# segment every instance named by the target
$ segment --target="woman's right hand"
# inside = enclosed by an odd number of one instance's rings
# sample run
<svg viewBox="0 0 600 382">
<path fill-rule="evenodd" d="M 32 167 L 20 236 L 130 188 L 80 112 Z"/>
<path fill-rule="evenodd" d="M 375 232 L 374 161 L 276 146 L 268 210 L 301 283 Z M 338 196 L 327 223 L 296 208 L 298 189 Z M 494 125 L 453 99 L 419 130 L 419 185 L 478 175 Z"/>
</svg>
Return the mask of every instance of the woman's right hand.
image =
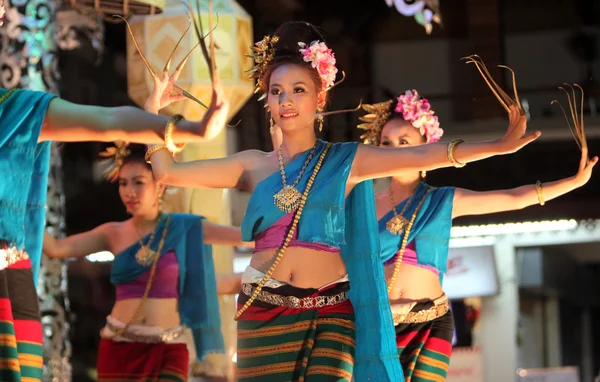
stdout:
<svg viewBox="0 0 600 382">
<path fill-rule="evenodd" d="M 577 187 L 581 187 L 587 183 L 590 180 L 594 166 L 598 163 L 598 158 L 597 156 L 590 159 L 588 155 L 588 147 L 584 147 L 581 151 L 582 151 L 579 168 L 577 173 L 574 177 Z"/>
<path fill-rule="evenodd" d="M 515 105 L 510 107 L 509 116 L 509 125 L 507 130 L 505 136 L 497 141 L 499 145 L 499 150 L 501 154 L 509 154 L 514 153 L 535 140 L 542 134 L 539 130 L 526 136 L 527 118 L 525 115 L 521 115 L 519 108 Z"/>
<path fill-rule="evenodd" d="M 214 138 L 222 131 L 226 124 L 229 116 L 230 105 L 226 97 L 218 70 L 215 68 L 213 72 L 212 89 L 213 89 L 211 102 L 208 109 L 199 125 L 200 129 L 202 129 L 205 139 L 210 140 Z"/>
</svg>

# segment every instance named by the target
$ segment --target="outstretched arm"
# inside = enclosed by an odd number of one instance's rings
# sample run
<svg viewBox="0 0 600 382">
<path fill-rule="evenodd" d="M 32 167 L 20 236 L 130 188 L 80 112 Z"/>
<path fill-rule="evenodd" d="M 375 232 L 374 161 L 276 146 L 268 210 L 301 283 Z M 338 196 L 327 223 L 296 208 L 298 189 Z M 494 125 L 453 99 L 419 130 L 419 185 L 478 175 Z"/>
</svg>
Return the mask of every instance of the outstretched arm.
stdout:
<svg viewBox="0 0 600 382">
<path fill-rule="evenodd" d="M 499 190 L 483 192 L 479 192 L 463 189 L 456 189 L 453 205 L 453 218 L 468 215 L 480 215 L 499 212 L 522 209 L 539 203 L 536 184 L 505 190 Z M 588 149 L 583 147 L 579 170 L 575 176 L 552 182 L 542 183 L 541 195 L 544 201 L 548 201 L 558 197 L 584 185 L 589 181 L 593 168 L 598 161 L 598 156 L 588 160 Z"/>
<path fill-rule="evenodd" d="M 254 247 L 254 242 L 243 242 L 242 239 L 241 229 L 238 227 L 226 226 L 213 223 L 203 219 L 204 239 L 206 244 L 226 245 L 237 246 Z"/>
<path fill-rule="evenodd" d="M 90 141 L 99 141 L 108 142 L 121 140 L 136 143 L 159 143 L 163 141 L 165 127 L 169 119 L 168 117 L 152 114 L 137 108 L 128 106 L 111 108 L 73 104 L 61 99 L 55 99 L 50 102 L 42 129 L 40 134 L 39 141 L 46 141 L 51 140 L 67 142 Z M 207 112 L 202 120 L 198 122 L 182 121 L 177 124 L 173 134 L 174 140 L 181 142 L 210 140 L 219 133 L 223 126 L 210 122 L 213 113 Z"/>
<path fill-rule="evenodd" d="M 108 241 L 108 228 L 110 223 L 106 223 L 90 231 L 70 236 L 63 239 L 56 239 L 47 233 L 44 234 L 43 253 L 52 258 L 64 258 L 83 257 L 93 253 L 109 250 Z"/>
<path fill-rule="evenodd" d="M 353 164 L 350 177 L 351 182 L 355 184 L 363 180 L 386 177 L 424 170 L 431 170 L 453 166 L 448 157 L 448 143 L 437 142 L 418 146 L 402 148 L 383 148 L 364 145 L 359 145 Z M 502 139 L 486 142 L 464 143 L 456 145 L 453 151 L 455 160 L 460 163 L 467 163 L 499 155 L 513 153 L 539 137 L 542 133 L 538 132 L 525 136 L 526 124 L 526 116 L 521 116 L 517 108 L 513 106 L 509 113 L 510 124 L 506 134 Z"/>
</svg>

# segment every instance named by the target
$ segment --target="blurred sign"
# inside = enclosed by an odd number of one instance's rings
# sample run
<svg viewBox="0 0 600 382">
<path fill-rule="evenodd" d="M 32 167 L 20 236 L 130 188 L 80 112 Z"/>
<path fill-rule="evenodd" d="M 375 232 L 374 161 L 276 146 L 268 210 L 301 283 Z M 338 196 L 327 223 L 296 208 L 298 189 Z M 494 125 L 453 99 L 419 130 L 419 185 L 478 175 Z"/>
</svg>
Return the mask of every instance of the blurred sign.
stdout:
<svg viewBox="0 0 600 382">
<path fill-rule="evenodd" d="M 444 277 L 443 286 L 445 292 L 450 299 L 459 299 L 473 297 L 478 297 L 494 295 L 498 293 L 498 281 L 493 246 L 484 246 L 482 247 L 452 248 L 449 251 L 447 271 Z"/>
<path fill-rule="evenodd" d="M 517 373 L 519 377 L 519 382 L 580 382 L 578 367 L 563 367 L 561 368 L 550 368 L 528 369 L 519 369 Z"/>
<path fill-rule="evenodd" d="M 475 347 L 471 348 L 457 348 L 453 349 L 451 360 L 446 381 L 449 382 L 483 382 L 483 366 L 482 355 L 480 347 Z"/>
</svg>

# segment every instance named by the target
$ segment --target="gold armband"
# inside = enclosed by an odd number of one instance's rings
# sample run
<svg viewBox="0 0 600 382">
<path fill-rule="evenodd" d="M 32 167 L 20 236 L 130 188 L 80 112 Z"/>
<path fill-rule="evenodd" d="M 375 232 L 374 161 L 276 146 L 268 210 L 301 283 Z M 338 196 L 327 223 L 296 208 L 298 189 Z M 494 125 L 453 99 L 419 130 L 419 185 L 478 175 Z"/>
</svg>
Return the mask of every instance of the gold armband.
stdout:
<svg viewBox="0 0 600 382">
<path fill-rule="evenodd" d="M 467 163 L 461 163 L 456 160 L 454 156 L 454 151 L 455 147 L 459 144 L 463 143 L 465 142 L 461 139 L 454 139 L 448 144 L 447 151 L 447 157 L 450 163 L 456 168 L 460 168 L 464 167 Z"/>
<path fill-rule="evenodd" d="M 544 206 L 545 203 L 542 192 L 543 190 L 543 186 L 542 182 L 538 181 L 536 183 L 536 190 L 538 199 L 540 206 Z"/>
<path fill-rule="evenodd" d="M 151 163 L 150 159 L 152 155 L 158 151 L 163 149 L 167 149 L 166 145 L 162 144 L 161 144 L 150 147 L 145 154 L 145 160 L 147 163 Z"/>
<path fill-rule="evenodd" d="M 182 151 L 186 143 L 179 144 L 175 144 L 172 136 L 175 129 L 175 125 L 179 122 L 185 118 L 180 114 L 176 114 L 171 117 L 167 124 L 165 128 L 164 139 L 166 147 L 173 155 Z"/>
</svg>

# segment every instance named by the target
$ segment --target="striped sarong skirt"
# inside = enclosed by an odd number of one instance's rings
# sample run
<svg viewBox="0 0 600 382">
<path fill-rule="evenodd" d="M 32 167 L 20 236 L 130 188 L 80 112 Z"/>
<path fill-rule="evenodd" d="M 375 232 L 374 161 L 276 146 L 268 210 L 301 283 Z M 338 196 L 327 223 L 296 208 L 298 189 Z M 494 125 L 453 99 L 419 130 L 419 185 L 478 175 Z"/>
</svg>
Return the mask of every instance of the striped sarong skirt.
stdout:
<svg viewBox="0 0 600 382">
<path fill-rule="evenodd" d="M 237 380 L 241 382 L 270 382 L 293 381 L 318 382 L 351 381 L 353 369 L 355 349 L 355 334 L 354 311 L 346 293 L 349 289 L 349 282 L 342 282 L 319 289 L 304 289 L 286 285 L 275 288 L 264 288 L 259 296 L 238 320 Z M 256 284 L 244 284 L 238 300 L 238 308 L 244 305 Z"/>
<path fill-rule="evenodd" d="M 449 309 L 446 313 L 430 321 L 417 323 L 402 323 L 395 326 L 398 353 L 405 377 L 405 382 L 422 382 L 429 381 L 442 382 L 446 380 L 452 349 L 452 341 L 454 330 L 454 323 L 452 313 Z M 410 310 L 413 314 L 431 309 L 435 302 L 430 300 L 418 303 Z"/>
<path fill-rule="evenodd" d="M 32 267 L 30 260 L 23 252 L 18 252 L 13 248 L 9 248 L 6 241 L 0 240 L 0 259 L 3 263 L 3 267 L 0 271 L 0 381 L 7 382 L 14 382 L 18 381 L 27 382 L 41 381 L 42 377 L 43 357 L 43 342 L 37 294 L 33 280 Z"/>
</svg>

